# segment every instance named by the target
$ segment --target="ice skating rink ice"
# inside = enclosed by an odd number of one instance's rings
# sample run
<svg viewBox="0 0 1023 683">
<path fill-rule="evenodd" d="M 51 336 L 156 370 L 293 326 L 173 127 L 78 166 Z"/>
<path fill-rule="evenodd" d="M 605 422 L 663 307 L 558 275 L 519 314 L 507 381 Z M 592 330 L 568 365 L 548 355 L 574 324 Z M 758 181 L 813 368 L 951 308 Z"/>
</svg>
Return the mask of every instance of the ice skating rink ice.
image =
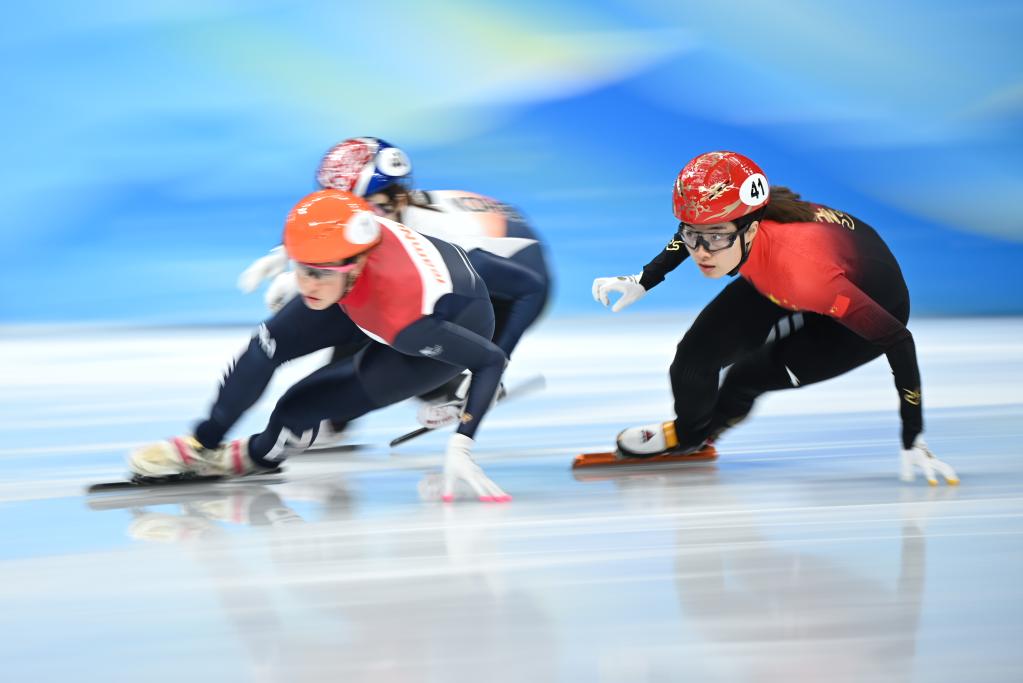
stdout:
<svg viewBox="0 0 1023 683">
<path fill-rule="evenodd" d="M 481 430 L 476 455 L 488 473 L 516 498 L 509 504 L 422 502 L 417 484 L 440 464 L 445 437 L 435 433 L 392 451 L 386 443 L 415 424 L 411 405 L 396 406 L 361 420 L 351 438 L 365 449 L 294 457 L 283 477 L 263 483 L 239 483 L 86 499 L 86 484 L 119 478 L 132 445 L 184 432 L 207 404 L 223 367 L 248 339 L 248 329 L 0 328 L 0 634 L 0 679 L 7 681 L 607 681 L 1023 681 L 1023 318 L 913 320 L 923 376 L 927 438 L 937 454 L 957 468 L 963 483 L 956 488 L 898 481 L 896 394 L 884 358 L 837 381 L 768 397 L 753 418 L 727 436 L 716 464 L 574 476 L 568 466 L 574 453 L 608 448 L 621 427 L 671 416 L 666 368 L 688 316 L 609 315 L 548 321 L 524 342 L 509 371 L 509 386 L 542 371 L 547 390 L 494 409 Z M 285 368 L 237 432 L 249 433 L 264 420 L 276 395 L 321 360 L 312 357 Z"/>
</svg>

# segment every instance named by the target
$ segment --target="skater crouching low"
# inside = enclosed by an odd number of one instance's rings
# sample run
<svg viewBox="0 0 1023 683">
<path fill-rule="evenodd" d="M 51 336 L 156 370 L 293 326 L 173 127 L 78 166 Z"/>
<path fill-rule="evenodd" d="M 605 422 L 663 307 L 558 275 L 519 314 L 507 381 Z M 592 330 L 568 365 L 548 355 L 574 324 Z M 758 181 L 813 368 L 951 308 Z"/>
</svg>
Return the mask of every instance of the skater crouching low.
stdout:
<svg viewBox="0 0 1023 683">
<path fill-rule="evenodd" d="M 333 189 L 315 192 L 302 199 L 287 215 L 283 246 L 296 265 L 300 294 L 257 330 L 249 345 L 226 374 L 210 414 L 196 425 L 194 435 L 151 444 L 134 451 L 128 460 L 133 474 L 148 478 L 212 475 L 237 476 L 275 469 L 290 454 L 311 445 L 323 419 L 348 420 L 430 390 L 469 369 L 473 377 L 457 431 L 449 440 L 444 463 L 443 499 L 452 500 L 456 480 L 464 480 L 482 500 L 501 502 L 511 499 L 470 459 L 475 434 L 498 389 L 508 358 L 491 340 L 495 318 L 487 289 L 459 248 L 441 240 L 421 235 L 401 224 L 375 215 L 364 198 Z M 225 435 L 247 409 L 254 405 L 280 364 L 318 350 L 355 343 L 369 340 L 355 356 L 319 369 L 295 384 L 279 399 L 263 432 L 224 443 Z"/>
<path fill-rule="evenodd" d="M 765 392 L 805 386 L 844 374 L 885 353 L 892 370 L 900 404 L 902 477 L 909 481 L 918 467 L 933 486 L 938 472 L 951 484 L 959 483 L 953 468 L 935 458 L 924 442 L 920 380 L 914 341 L 906 326 L 910 311 L 909 293 L 896 259 L 873 228 L 849 214 L 801 200 L 799 195 L 784 187 L 771 187 L 759 166 L 735 152 L 711 152 L 692 159 L 678 175 L 673 194 L 674 213 L 680 224 L 673 240 L 639 274 L 594 280 L 593 297 L 607 307 L 612 291 L 622 295 L 612 308 L 616 312 L 639 299 L 690 255 L 705 278 L 739 275 L 701 312 L 679 344 L 670 371 L 676 419 L 627 429 L 616 438 L 619 457 L 641 458 L 696 453 L 748 415 L 756 399 Z M 766 342 L 772 330 L 785 331 Z"/>
</svg>

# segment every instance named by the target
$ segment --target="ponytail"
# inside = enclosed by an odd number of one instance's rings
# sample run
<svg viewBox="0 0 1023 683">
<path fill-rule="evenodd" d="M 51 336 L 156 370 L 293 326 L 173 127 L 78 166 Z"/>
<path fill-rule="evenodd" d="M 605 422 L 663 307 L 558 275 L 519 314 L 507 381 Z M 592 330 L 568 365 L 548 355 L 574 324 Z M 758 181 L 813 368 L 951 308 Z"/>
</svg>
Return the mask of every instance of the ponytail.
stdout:
<svg viewBox="0 0 1023 683">
<path fill-rule="evenodd" d="M 816 215 L 817 207 L 801 199 L 799 194 L 784 186 L 772 186 L 769 201 L 764 211 L 762 218 L 773 222 L 780 223 L 813 222 L 817 220 Z"/>
</svg>

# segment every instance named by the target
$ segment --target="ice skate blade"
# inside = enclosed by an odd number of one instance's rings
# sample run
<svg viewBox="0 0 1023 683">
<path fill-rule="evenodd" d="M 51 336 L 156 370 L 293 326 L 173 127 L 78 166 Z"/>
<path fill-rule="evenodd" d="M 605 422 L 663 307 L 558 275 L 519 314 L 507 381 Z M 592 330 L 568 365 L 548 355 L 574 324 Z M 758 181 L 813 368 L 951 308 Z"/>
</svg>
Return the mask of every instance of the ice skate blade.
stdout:
<svg viewBox="0 0 1023 683">
<path fill-rule="evenodd" d="M 699 462 L 709 462 L 717 459 L 717 450 L 710 445 L 698 451 L 682 455 L 659 455 L 648 458 L 636 458 L 619 456 L 617 451 L 593 453 L 586 453 L 576 456 L 572 465 L 572 469 L 578 469 L 631 466 L 641 468 L 656 464 Z"/>
<path fill-rule="evenodd" d="M 357 443 L 337 443 L 333 444 L 326 444 L 320 445 L 314 444 L 305 450 L 288 457 L 300 456 L 304 453 L 352 453 L 369 448 L 369 444 Z"/>
<path fill-rule="evenodd" d="M 280 468 L 253 473 L 240 477 L 231 477 L 219 475 L 174 475 L 166 477 L 147 477 L 135 474 L 131 479 L 120 481 L 99 483 L 88 486 L 86 490 L 87 494 L 101 493 L 122 490 L 139 490 L 179 486 L 199 485 L 220 482 L 239 482 L 259 480 L 268 475 L 280 474 L 284 471 Z"/>
</svg>

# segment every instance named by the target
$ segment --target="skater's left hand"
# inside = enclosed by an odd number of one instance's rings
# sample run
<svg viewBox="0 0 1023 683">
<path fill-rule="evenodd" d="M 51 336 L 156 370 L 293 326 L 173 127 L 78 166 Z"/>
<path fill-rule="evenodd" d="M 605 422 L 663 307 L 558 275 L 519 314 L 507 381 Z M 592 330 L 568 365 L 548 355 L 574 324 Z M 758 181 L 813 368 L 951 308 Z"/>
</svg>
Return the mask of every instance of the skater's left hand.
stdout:
<svg viewBox="0 0 1023 683">
<path fill-rule="evenodd" d="M 466 482 L 474 491 L 481 501 L 488 502 L 509 502 L 512 498 L 495 484 L 472 459 L 470 453 L 474 442 L 470 437 L 456 433 L 451 436 L 445 456 L 442 499 L 446 502 L 454 501 L 455 483 L 460 480 Z"/>
<path fill-rule="evenodd" d="M 922 436 L 916 436 L 911 449 L 901 449 L 901 480 L 908 482 L 914 481 L 915 475 L 915 469 L 920 468 L 928 482 L 932 486 L 936 486 L 938 482 L 935 472 L 942 475 L 949 485 L 956 485 L 960 482 L 957 474 L 951 466 L 936 458 L 929 449 Z"/>
</svg>

